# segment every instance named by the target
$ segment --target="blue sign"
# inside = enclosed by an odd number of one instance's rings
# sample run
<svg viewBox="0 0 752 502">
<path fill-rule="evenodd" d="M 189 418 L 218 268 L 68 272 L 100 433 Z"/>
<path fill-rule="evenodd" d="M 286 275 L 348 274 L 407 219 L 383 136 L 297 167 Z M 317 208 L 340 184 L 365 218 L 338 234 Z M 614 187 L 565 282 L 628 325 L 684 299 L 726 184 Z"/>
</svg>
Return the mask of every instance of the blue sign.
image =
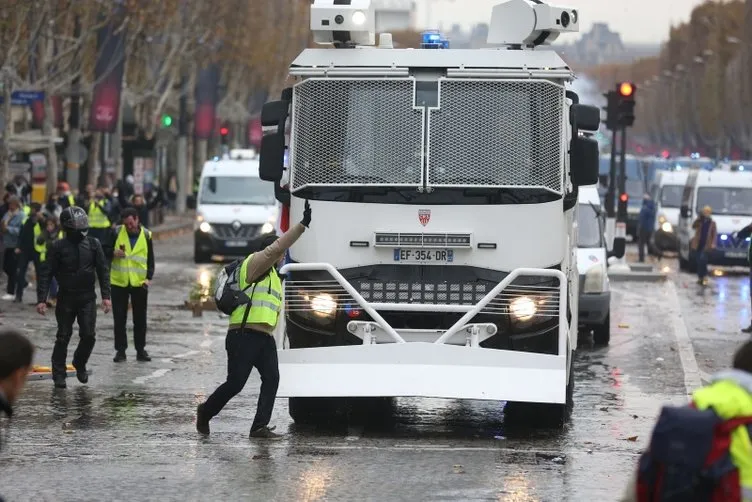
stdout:
<svg viewBox="0 0 752 502">
<path fill-rule="evenodd" d="M 45 98 L 45 93 L 42 91 L 14 91 L 11 95 L 11 104 L 15 106 L 30 106 L 33 102 L 38 101 L 43 101 Z M 3 96 L 0 96 L 0 103 L 4 102 Z"/>
</svg>

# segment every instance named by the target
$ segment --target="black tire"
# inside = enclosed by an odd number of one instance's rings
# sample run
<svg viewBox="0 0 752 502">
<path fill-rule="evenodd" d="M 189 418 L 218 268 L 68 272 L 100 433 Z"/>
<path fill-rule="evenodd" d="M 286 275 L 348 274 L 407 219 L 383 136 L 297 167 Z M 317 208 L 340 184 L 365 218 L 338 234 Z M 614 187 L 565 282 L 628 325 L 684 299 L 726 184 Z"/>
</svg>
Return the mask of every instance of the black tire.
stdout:
<svg viewBox="0 0 752 502">
<path fill-rule="evenodd" d="M 609 345 L 610 341 L 610 312 L 604 321 L 601 325 L 594 327 L 593 334 L 593 340 L 595 345 Z"/>
<path fill-rule="evenodd" d="M 330 427 L 353 423 L 365 423 L 383 426 L 391 424 L 393 417 L 392 398 L 289 398 L 289 414 L 295 423 L 301 425 L 317 425 Z"/>
<path fill-rule="evenodd" d="M 194 263 L 197 264 L 209 263 L 211 260 L 211 255 L 207 253 L 200 251 L 197 246 L 194 246 Z"/>
<path fill-rule="evenodd" d="M 573 399 L 574 385 L 574 364 L 571 364 L 570 373 L 566 389 L 566 402 L 563 404 L 541 403 L 508 402 L 504 410 L 504 421 L 505 425 L 513 426 L 551 428 L 563 428 L 571 417 L 574 405 Z"/>
<path fill-rule="evenodd" d="M 680 256 L 679 257 L 679 266 L 680 270 L 685 272 L 689 272 L 689 262 Z"/>
</svg>

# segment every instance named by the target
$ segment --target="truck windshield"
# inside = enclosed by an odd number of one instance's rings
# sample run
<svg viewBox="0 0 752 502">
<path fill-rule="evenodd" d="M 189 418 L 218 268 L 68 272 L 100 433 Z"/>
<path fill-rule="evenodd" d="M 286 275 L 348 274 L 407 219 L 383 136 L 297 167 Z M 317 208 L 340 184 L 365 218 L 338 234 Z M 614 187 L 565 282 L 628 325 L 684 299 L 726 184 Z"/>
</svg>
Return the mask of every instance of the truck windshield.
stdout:
<svg viewBox="0 0 752 502">
<path fill-rule="evenodd" d="M 578 235 L 577 246 L 581 248 L 597 248 L 602 246 L 602 233 L 599 221 L 599 217 L 592 206 L 588 204 L 578 204 Z"/>
<path fill-rule="evenodd" d="M 725 187 L 711 187 L 707 188 L 699 188 L 697 198 L 697 212 L 699 213 L 704 206 L 710 206 L 714 214 L 719 215 L 729 215 L 752 216 L 752 189 L 747 188 Z"/>
<path fill-rule="evenodd" d="M 667 208 L 679 208 L 681 205 L 682 196 L 684 188 L 684 185 L 664 185 L 661 189 L 660 202 L 661 206 Z"/>
<path fill-rule="evenodd" d="M 203 179 L 198 203 L 205 204 L 246 205 L 274 205 L 275 201 L 273 185 L 258 178 L 252 177 L 211 176 Z"/>
</svg>

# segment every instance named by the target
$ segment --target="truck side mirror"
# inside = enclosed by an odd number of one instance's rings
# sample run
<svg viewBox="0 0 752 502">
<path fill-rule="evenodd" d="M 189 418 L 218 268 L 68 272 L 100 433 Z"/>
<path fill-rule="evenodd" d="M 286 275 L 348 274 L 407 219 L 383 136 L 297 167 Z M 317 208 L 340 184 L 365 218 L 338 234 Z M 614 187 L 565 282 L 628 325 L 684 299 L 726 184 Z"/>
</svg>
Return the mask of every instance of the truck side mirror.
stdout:
<svg viewBox="0 0 752 502">
<path fill-rule="evenodd" d="M 573 104 L 571 107 L 571 112 L 574 118 L 574 125 L 576 129 L 593 132 L 597 132 L 600 126 L 600 109 L 594 106 L 579 104 Z"/>
<path fill-rule="evenodd" d="M 624 257 L 626 248 L 626 239 L 622 237 L 614 238 L 613 244 L 613 248 L 607 252 L 607 257 L 609 258 L 614 257 L 620 259 Z"/>
<path fill-rule="evenodd" d="M 689 206 L 685 205 L 682 205 L 680 209 L 680 213 L 682 218 L 691 218 L 692 215 Z"/>
<path fill-rule="evenodd" d="M 590 138 L 579 136 L 573 142 L 570 163 L 570 167 L 572 182 L 575 186 L 584 186 L 593 185 L 598 182 L 600 162 L 599 155 L 599 148 L 597 140 Z"/>
<path fill-rule="evenodd" d="M 278 184 L 282 179 L 284 167 L 285 139 L 285 135 L 278 132 L 267 134 L 262 137 L 260 152 L 259 171 L 259 177 L 264 181 L 270 181 Z"/>
<path fill-rule="evenodd" d="M 289 101 L 278 100 L 280 101 L 271 101 L 264 104 L 261 113 L 261 123 L 262 127 L 266 127 L 277 126 L 287 118 L 289 105 Z"/>
</svg>

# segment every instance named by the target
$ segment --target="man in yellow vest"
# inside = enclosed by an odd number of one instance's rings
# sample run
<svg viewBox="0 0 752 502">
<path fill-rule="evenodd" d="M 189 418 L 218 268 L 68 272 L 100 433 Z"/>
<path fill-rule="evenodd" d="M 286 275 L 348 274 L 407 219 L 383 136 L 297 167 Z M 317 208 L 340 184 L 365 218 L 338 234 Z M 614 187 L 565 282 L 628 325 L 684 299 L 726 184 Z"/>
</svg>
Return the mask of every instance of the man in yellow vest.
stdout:
<svg viewBox="0 0 752 502">
<path fill-rule="evenodd" d="M 87 210 L 90 226 L 89 235 L 102 241 L 107 236 L 108 231 L 111 227 L 111 223 L 109 217 L 110 210 L 109 203 L 105 198 L 102 189 L 97 189 L 92 197 L 89 201 Z"/>
<path fill-rule="evenodd" d="M 128 345 L 126 329 L 129 299 L 132 305 L 134 334 L 134 344 L 137 354 L 137 360 L 145 362 L 152 361 L 145 348 L 146 341 L 148 288 L 153 277 L 155 265 L 151 231 L 141 226 L 137 210 L 127 207 L 121 214 L 123 223 L 112 231 L 104 252 L 111 260 L 110 276 L 114 325 L 115 351 L 114 363 L 126 361 L 126 350 Z"/>
<path fill-rule="evenodd" d="M 292 226 L 279 240 L 275 234 L 264 235 L 259 244 L 259 250 L 246 258 L 240 267 L 238 287 L 247 294 L 251 301 L 236 308 L 230 317 L 226 343 L 228 362 L 228 379 L 203 403 L 198 405 L 196 426 L 199 433 L 210 434 L 209 421 L 220 412 L 230 399 L 242 391 L 254 366 L 259 371 L 262 381 L 256 414 L 250 432 L 250 438 L 276 439 L 280 437 L 269 426 L 279 382 L 279 373 L 276 344 L 273 335 L 281 311 L 282 297 L 282 283 L 276 268 L 284 261 L 286 252 L 302 235 L 311 222 L 311 208 L 306 200 L 303 218 L 299 224 Z"/>
<path fill-rule="evenodd" d="M 752 341 L 748 341 L 735 353 L 732 369 L 720 372 L 712 377 L 709 385 L 694 392 L 691 403 L 699 410 L 711 409 L 723 420 L 729 420 L 752 417 Z M 738 470 L 741 496 L 742 502 L 752 502 L 752 444 L 750 437 L 752 426 L 738 426 L 731 434 L 731 443 L 729 449 L 731 461 Z M 635 470 L 625 492 L 618 502 L 637 502 L 637 471 Z"/>
<path fill-rule="evenodd" d="M 41 233 L 44 220 L 39 203 L 32 203 L 31 206 L 24 206 L 30 209 L 29 213 L 22 227 L 20 234 L 16 251 L 18 258 L 18 274 L 16 282 L 15 302 L 20 303 L 23 301 L 23 292 L 28 285 L 26 278 L 29 264 L 33 263 L 36 276 L 38 278 L 40 274 L 40 266 L 39 255 L 35 244 L 36 240 Z"/>
</svg>

